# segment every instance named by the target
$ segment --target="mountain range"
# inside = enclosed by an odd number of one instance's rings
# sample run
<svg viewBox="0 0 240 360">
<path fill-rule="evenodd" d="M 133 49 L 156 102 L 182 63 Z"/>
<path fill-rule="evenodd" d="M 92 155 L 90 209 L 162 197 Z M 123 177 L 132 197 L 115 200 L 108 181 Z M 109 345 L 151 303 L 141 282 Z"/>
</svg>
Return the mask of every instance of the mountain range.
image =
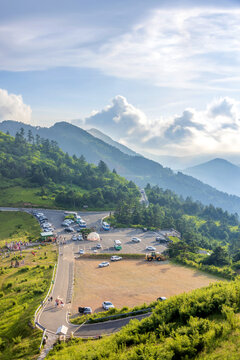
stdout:
<svg viewBox="0 0 240 360">
<path fill-rule="evenodd" d="M 86 131 L 78 127 L 66 122 L 59 122 L 48 128 L 44 127 L 36 127 L 11 120 L 0 123 L 0 131 L 7 132 L 14 136 L 23 127 L 26 137 L 29 129 L 35 137 L 37 134 L 43 138 L 47 138 L 56 141 L 63 150 L 71 155 L 84 156 L 88 162 L 96 164 L 102 159 L 112 171 L 113 167 L 119 174 L 134 182 L 139 186 L 144 187 L 148 182 L 152 185 L 158 185 L 162 188 L 171 190 L 185 198 L 188 196 L 194 200 L 198 200 L 205 204 L 212 204 L 217 207 L 220 207 L 232 213 L 237 212 L 240 214 L 240 198 L 236 196 L 226 194 L 190 176 L 180 172 L 174 173 L 170 168 L 164 168 L 161 164 L 138 155 L 129 155 L 121 151 L 117 148 L 97 138 Z"/>
<path fill-rule="evenodd" d="M 216 158 L 212 160 L 198 165 L 193 167 L 188 168 L 183 172 L 194 177 L 222 191 L 240 196 L 240 166 L 235 165 L 228 161 L 223 159 Z"/>
<path fill-rule="evenodd" d="M 91 134 L 93 136 L 101 140 L 110 145 L 115 147 L 124 153 L 133 156 L 141 156 L 132 150 L 116 141 L 115 141 L 110 137 L 98 130 L 98 129 L 93 128 L 86 131 Z"/>
</svg>

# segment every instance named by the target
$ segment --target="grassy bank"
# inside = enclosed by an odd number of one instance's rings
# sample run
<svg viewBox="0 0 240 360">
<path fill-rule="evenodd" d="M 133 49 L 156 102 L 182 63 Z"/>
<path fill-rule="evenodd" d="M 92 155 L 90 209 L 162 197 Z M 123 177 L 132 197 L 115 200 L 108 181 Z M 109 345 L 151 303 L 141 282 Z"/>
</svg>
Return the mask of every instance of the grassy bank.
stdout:
<svg viewBox="0 0 240 360">
<path fill-rule="evenodd" d="M 17 241 L 35 241 L 39 238 L 41 229 L 39 224 L 35 218 L 31 215 L 23 212 L 0 211 L 0 247 L 4 246 L 6 242 Z"/>
<path fill-rule="evenodd" d="M 48 245 L 34 251 L 35 256 L 30 249 L 22 252 L 22 258 L 18 257 L 19 267 L 11 267 L 11 263 L 15 264 L 16 257 L 12 256 L 1 259 L 0 276 L 0 356 L 1 360 L 20 359 L 28 360 L 35 359 L 37 356 L 42 334 L 39 330 L 34 329 L 30 326 L 32 322 L 33 316 L 36 309 L 45 296 L 50 285 L 54 264 L 57 259 L 56 249 L 52 245 Z"/>
</svg>

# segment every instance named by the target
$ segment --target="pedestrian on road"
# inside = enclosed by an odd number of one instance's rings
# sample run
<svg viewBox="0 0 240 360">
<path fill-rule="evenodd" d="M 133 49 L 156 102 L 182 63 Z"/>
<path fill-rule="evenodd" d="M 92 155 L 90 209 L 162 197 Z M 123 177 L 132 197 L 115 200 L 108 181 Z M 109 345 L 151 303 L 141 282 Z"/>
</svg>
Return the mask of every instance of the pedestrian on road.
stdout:
<svg viewBox="0 0 240 360">
<path fill-rule="evenodd" d="M 52 303 L 53 298 L 51 295 L 50 300 Z"/>
</svg>

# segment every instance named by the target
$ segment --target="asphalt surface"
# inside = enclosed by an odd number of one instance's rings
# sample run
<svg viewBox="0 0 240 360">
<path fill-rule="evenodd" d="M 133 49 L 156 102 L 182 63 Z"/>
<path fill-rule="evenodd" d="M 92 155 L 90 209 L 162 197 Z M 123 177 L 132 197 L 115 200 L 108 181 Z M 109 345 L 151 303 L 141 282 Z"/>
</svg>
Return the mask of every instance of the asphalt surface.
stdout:
<svg viewBox="0 0 240 360">
<path fill-rule="evenodd" d="M 37 322 L 49 331 L 55 333 L 60 326 L 65 325 L 68 329 L 68 336 L 73 332 L 76 337 L 93 337 L 105 334 L 110 334 L 119 330 L 128 323 L 132 318 L 140 320 L 150 315 L 146 314 L 136 316 L 94 324 L 85 324 L 78 326 L 72 324 L 68 322 L 68 315 L 71 304 L 69 300 L 71 296 L 73 281 L 74 257 L 82 245 L 89 247 L 89 252 L 94 251 L 95 246 L 88 242 L 73 242 L 71 239 L 73 234 L 65 233 L 61 224 L 65 216 L 64 211 L 60 210 L 38 209 L 12 208 L 0 207 L 0 210 L 7 211 L 24 211 L 30 213 L 37 211 L 44 213 L 48 220 L 53 226 L 58 239 L 59 249 L 59 254 L 57 270 L 54 286 L 51 295 L 53 298 L 53 302 L 47 302 L 38 315 Z M 139 234 L 137 230 L 129 229 L 124 229 L 123 231 L 113 230 L 105 233 L 101 233 L 103 247 L 102 252 L 108 251 L 112 251 L 111 247 L 115 238 L 120 239 L 127 244 L 131 236 L 140 236 L 138 237 L 153 239 L 154 233 L 149 236 L 147 233 Z M 99 232 L 101 228 L 101 219 L 109 214 L 108 212 L 79 212 L 80 216 L 86 221 L 88 227 L 93 227 Z M 58 297 L 63 300 L 64 306 L 56 306 L 55 301 Z M 136 244 L 131 244 L 133 247 L 133 252 L 137 252 Z M 128 251 L 126 246 L 125 251 Z"/>
</svg>

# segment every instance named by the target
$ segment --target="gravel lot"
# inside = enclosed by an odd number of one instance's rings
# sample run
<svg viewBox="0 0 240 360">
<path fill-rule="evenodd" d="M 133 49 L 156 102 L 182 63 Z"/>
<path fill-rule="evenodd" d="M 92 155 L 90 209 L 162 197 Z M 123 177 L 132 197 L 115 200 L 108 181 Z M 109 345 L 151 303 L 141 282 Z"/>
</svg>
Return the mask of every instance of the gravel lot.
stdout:
<svg viewBox="0 0 240 360">
<path fill-rule="evenodd" d="M 186 267 L 165 262 L 153 262 L 149 263 L 143 260 L 123 260 L 111 263 L 109 267 L 101 268 L 97 268 L 101 260 L 89 259 L 81 259 L 75 261 L 75 285 L 72 306 L 72 314 L 76 313 L 79 306 L 90 306 L 95 311 L 102 311 L 101 305 L 103 301 L 108 300 L 112 302 L 118 308 L 125 306 L 131 307 L 154 301 L 161 296 L 168 297 L 202 287 L 219 280 L 215 277 Z"/>
</svg>

